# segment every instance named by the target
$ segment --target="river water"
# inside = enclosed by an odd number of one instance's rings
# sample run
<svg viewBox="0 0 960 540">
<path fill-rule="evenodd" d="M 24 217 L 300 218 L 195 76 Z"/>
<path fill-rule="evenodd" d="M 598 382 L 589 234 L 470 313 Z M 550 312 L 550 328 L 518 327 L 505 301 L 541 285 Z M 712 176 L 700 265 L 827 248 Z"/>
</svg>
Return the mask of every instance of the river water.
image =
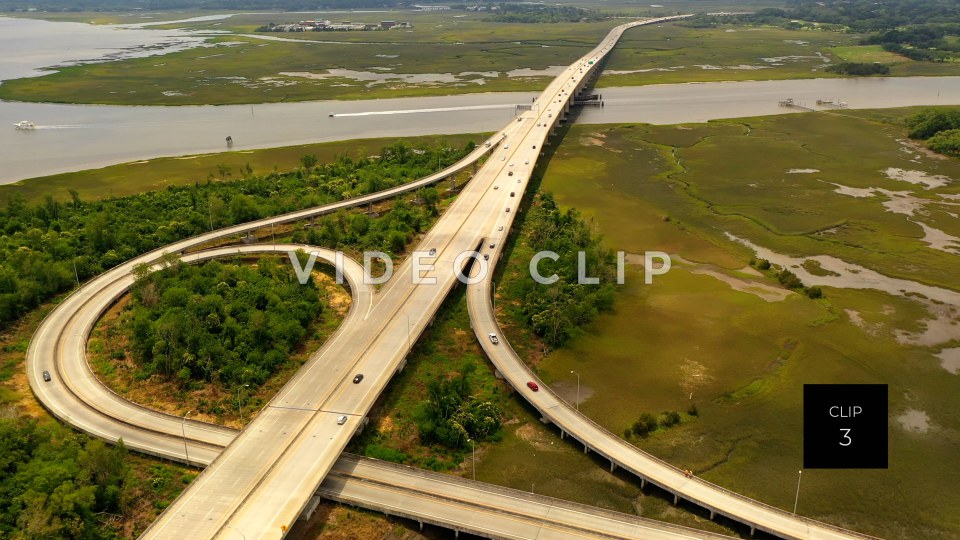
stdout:
<svg viewBox="0 0 960 540">
<path fill-rule="evenodd" d="M 233 151 L 357 138 L 410 136 L 495 131 L 511 120 L 517 104 L 529 104 L 537 92 L 522 93 L 487 93 L 440 97 L 408 98 L 355 101 L 330 101 L 224 106 L 138 107 L 0 102 L 0 183 L 154 157 L 226 151 L 226 136 L 233 137 Z M 700 122 L 712 119 L 777 114 L 797 111 L 777 106 L 786 97 L 813 107 L 817 99 L 843 100 L 853 109 L 913 105 L 960 104 L 960 77 L 915 77 L 911 78 L 827 79 L 689 84 L 600 89 L 605 104 L 604 108 L 586 107 L 576 120 L 581 123 L 647 122 L 657 124 Z M 0 79 L 39 75 L 43 67 L 108 57 L 153 54 L 201 45 L 205 36 L 188 32 L 50 22 L 0 17 Z M 23 120 L 33 121 L 39 128 L 27 131 L 15 130 L 11 124 Z"/>
</svg>

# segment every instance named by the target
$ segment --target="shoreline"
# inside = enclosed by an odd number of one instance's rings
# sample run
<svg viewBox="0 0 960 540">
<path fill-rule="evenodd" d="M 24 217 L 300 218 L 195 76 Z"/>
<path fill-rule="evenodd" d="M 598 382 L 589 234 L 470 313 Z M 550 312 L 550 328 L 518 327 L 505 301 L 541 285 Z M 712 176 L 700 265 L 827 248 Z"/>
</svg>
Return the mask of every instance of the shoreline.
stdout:
<svg viewBox="0 0 960 540">
<path fill-rule="evenodd" d="M 123 106 L 36 104 L 20 102 L 0 102 L 0 123 L 28 119 L 39 126 L 28 132 L 0 128 L 0 146 L 10 149 L 4 170 L 0 172 L 0 185 L 162 157 L 177 157 L 247 151 L 338 141 L 489 132 L 513 116 L 517 105 L 530 103 L 534 92 L 491 92 L 424 98 L 397 98 L 361 101 L 318 101 L 248 105 L 160 106 Z M 606 107 L 580 108 L 574 121 L 580 124 L 646 123 L 665 125 L 797 113 L 800 109 L 780 107 L 778 102 L 788 97 L 817 110 L 841 110 L 834 107 L 815 107 L 816 99 L 839 99 L 849 103 L 849 109 L 876 109 L 911 106 L 960 105 L 960 77 L 835 78 L 665 84 L 599 89 Z M 228 149 L 223 138 L 230 134 L 235 144 Z"/>
</svg>

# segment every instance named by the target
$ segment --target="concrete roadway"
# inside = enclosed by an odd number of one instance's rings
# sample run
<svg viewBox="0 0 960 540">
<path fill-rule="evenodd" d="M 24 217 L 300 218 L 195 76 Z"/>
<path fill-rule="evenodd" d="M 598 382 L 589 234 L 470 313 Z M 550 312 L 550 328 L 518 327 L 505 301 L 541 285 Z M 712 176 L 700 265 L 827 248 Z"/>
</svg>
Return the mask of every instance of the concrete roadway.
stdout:
<svg viewBox="0 0 960 540">
<path fill-rule="evenodd" d="M 376 398 L 397 369 L 401 368 L 410 345 L 421 333 L 455 281 L 454 257 L 486 243 L 489 249 L 499 249 L 499 236 L 485 231 L 508 231 L 517 198 L 505 188 L 518 170 L 516 192 L 522 194 L 531 168 L 551 126 L 558 120 L 572 94 L 599 65 L 599 61 L 625 29 L 640 23 L 615 28 L 595 50 L 573 65 L 547 88 L 535 109 L 524 114 L 503 131 L 503 151 L 489 161 L 423 241 L 422 249 L 437 248 L 437 268 L 416 274 L 438 278 L 434 286 L 414 285 L 411 260 L 404 263 L 361 321 L 351 325 L 350 333 L 341 332 L 298 374 L 227 449 L 143 536 L 147 538 L 162 537 L 207 538 L 237 530 L 258 538 L 281 538 L 330 468 Z M 235 235 L 272 223 L 292 221 L 315 215 L 316 209 L 214 232 L 167 248 L 179 252 L 206 242 Z M 88 286 L 105 289 L 113 286 L 118 274 L 128 273 L 136 263 L 155 260 L 160 254 L 156 251 L 94 279 Z M 731 514 L 740 517 L 752 515 L 759 503 L 741 498 L 744 508 L 734 508 Z M 71 309 L 94 311 L 83 305 L 89 300 L 82 289 L 66 300 L 75 304 Z M 36 361 L 28 370 L 35 391 L 41 383 Z M 351 377 L 359 371 L 368 374 L 359 388 L 352 386 Z M 344 413 L 349 419 L 344 426 L 337 425 L 336 418 Z M 38 355 L 37 344 L 33 343 L 27 357 Z M 82 354 L 82 344 L 66 354 Z M 336 365 L 334 378 L 325 370 Z M 525 166 L 513 168 L 523 158 Z"/>
<path fill-rule="evenodd" d="M 579 530 L 576 524 L 588 518 L 596 531 L 604 531 L 602 537 L 633 538 L 636 531 L 650 531 L 651 538 L 705 538 L 702 532 L 613 512 L 597 510 L 595 516 L 585 517 L 593 508 L 420 470 L 347 455 L 337 462 L 334 471 L 318 492 L 321 496 L 396 515 L 495 538 L 533 538 L 526 533 L 540 529 L 567 537 L 598 538 L 602 536 Z M 133 284 L 133 274 L 125 274 L 85 302 L 81 309 L 66 309 L 58 331 L 51 330 L 37 337 L 43 342 L 48 335 L 61 337 L 61 343 L 49 344 L 59 352 L 53 357 L 43 357 L 35 368 L 51 372 L 52 380 L 41 384 L 37 395 L 43 404 L 60 419 L 89 433 L 114 441 L 122 438 L 129 448 L 164 458 L 186 461 L 184 449 L 188 444 L 190 463 L 207 466 L 237 435 L 237 430 L 180 418 L 145 408 L 119 397 L 103 385 L 90 370 L 84 350 L 92 325 L 109 306 Z M 186 255 L 182 260 L 192 263 L 221 258 L 267 254 L 284 254 L 298 249 L 318 253 L 320 259 L 333 265 L 336 259 L 333 251 L 302 245 L 279 244 L 223 247 Z M 343 262 L 343 274 L 352 292 L 353 303 L 347 317 L 337 332 L 348 334 L 373 304 L 374 290 L 363 282 L 362 266 L 346 258 Z M 529 499 L 528 505 L 539 510 L 533 514 L 519 513 L 514 509 L 517 497 Z M 459 497 L 449 489 L 462 483 L 473 497 Z M 477 520 L 478 516 L 503 516 L 495 521 Z"/>
<path fill-rule="evenodd" d="M 602 57 L 611 49 L 624 30 L 642 23 L 632 23 L 614 28 L 596 48 L 564 71 L 539 97 L 533 109 L 522 114 L 502 131 L 502 147 L 490 158 L 419 245 L 418 252 L 437 251 L 428 261 L 437 265 L 429 270 L 413 269 L 417 254 L 400 266 L 391 281 L 382 289 L 371 311 L 349 336 L 329 344 L 322 357 L 304 367 L 280 392 L 228 448 L 182 494 L 144 534 L 144 538 L 206 539 L 238 530 L 257 538 L 281 538 L 302 510 L 395 372 L 402 367 L 410 347 L 428 324 L 453 285 L 465 261 L 460 255 L 497 241 L 492 232 L 516 207 L 517 193 L 522 194 L 530 171 L 553 124 L 559 120 L 571 95 L 597 71 Z M 351 383 L 355 373 L 367 375 L 359 386 Z M 343 426 L 336 422 L 341 414 L 348 418 Z M 338 370 L 331 374 L 324 366 L 336 365 Z M 424 277 L 436 280 L 430 285 L 419 281 Z M 512 178 L 522 179 L 516 186 L 508 183 Z"/>
</svg>

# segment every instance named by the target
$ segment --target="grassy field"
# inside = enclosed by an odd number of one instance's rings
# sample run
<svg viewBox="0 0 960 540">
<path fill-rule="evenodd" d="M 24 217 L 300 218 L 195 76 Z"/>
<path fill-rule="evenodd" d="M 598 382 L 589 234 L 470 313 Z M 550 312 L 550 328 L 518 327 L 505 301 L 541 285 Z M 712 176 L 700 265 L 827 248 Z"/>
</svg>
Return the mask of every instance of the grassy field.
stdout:
<svg viewBox="0 0 960 540">
<path fill-rule="evenodd" d="M 161 104 L 170 105 L 275 102 L 326 99 L 358 99 L 496 91 L 530 90 L 540 88 L 549 80 L 549 73 L 509 77 L 506 72 L 517 69 L 543 70 L 551 66 L 568 64 L 595 45 L 618 20 L 585 23 L 517 24 L 483 22 L 485 16 L 460 12 L 422 13 L 403 12 L 415 28 L 375 32 L 260 33 L 265 39 L 244 36 L 266 22 L 291 22 L 296 14 L 245 15 L 223 21 L 171 25 L 200 30 L 227 30 L 238 33 L 209 39 L 211 46 L 161 56 L 65 68 L 49 76 L 5 82 L 0 89 L 0 98 L 16 100 L 124 104 Z M 378 22 L 395 14 L 349 14 L 354 22 Z M 325 78 L 285 75 L 291 73 L 321 74 Z M 397 75 L 389 80 L 366 80 L 387 75 Z M 339 69 L 360 72 L 351 78 L 352 73 L 326 71 Z M 417 75 L 414 81 L 404 76 Z"/>
<path fill-rule="evenodd" d="M 242 14 L 224 20 L 169 24 L 162 27 L 229 33 L 209 38 L 207 46 L 161 56 L 69 67 L 47 76 L 7 81 L 0 88 L 0 98 L 11 100 L 89 103 L 171 105 L 249 103 L 336 99 L 344 100 L 504 91 L 528 91 L 542 88 L 551 78 L 550 66 L 565 66 L 590 49 L 619 19 L 590 22 L 546 24 L 492 23 L 484 13 L 394 11 L 383 13 L 350 13 L 351 21 L 375 23 L 385 19 L 409 20 L 415 27 L 388 31 L 255 33 L 256 28 L 269 22 L 283 23 L 298 18 L 292 14 Z M 860 35 L 832 32 L 794 31 L 771 27 L 735 26 L 699 29 L 668 24 L 629 31 L 614 52 L 598 85 L 602 87 L 702 81 L 806 78 L 840 76 L 823 70 L 827 62 L 852 61 L 892 63 L 892 76 L 960 74 L 960 64 L 915 62 L 883 51 L 874 46 L 857 46 Z"/>
<path fill-rule="evenodd" d="M 884 211 L 884 196 L 855 198 L 834 192 L 835 184 L 909 192 L 925 201 L 913 220 L 937 219 L 946 208 L 935 197 L 958 193 L 957 183 L 932 190 L 887 178 L 881 171 L 890 166 L 960 179 L 960 161 L 937 159 L 902 148 L 903 127 L 880 120 L 897 120 L 906 110 L 853 115 L 809 114 L 683 126 L 574 126 L 542 169 L 542 188 L 591 217 L 612 248 L 635 253 L 655 249 L 681 256 L 670 273 L 645 286 L 637 268 L 630 269 L 613 313 L 601 316 L 585 335 L 539 361 L 537 369 L 545 380 L 566 389 L 577 383 L 570 370 L 580 373 L 582 389 L 590 395 L 580 409 L 618 434 L 644 412 L 685 411 L 695 403 L 700 417 L 683 416 L 683 423 L 634 442 L 658 456 L 721 485 L 783 508 L 792 508 L 797 469 L 802 467 L 802 384 L 807 383 L 885 383 L 890 385 L 890 467 L 886 470 L 805 470 L 798 507 L 801 514 L 888 538 L 953 538 L 960 533 L 960 499 L 949 496 L 960 477 L 960 424 L 955 405 L 956 375 L 944 370 L 934 354 L 957 340 L 925 346 L 900 343 L 896 334 L 923 330 L 929 307 L 913 298 L 874 291 L 824 287 L 825 298 L 817 301 L 792 292 L 780 301 L 767 301 L 762 293 L 777 282 L 746 266 L 752 253 L 723 234 L 728 231 L 775 251 L 797 256 L 827 253 L 886 274 L 957 290 L 957 255 L 935 250 L 918 241 L 924 234 L 904 215 Z M 909 410 L 922 411 L 930 419 L 927 430 L 907 428 L 896 419 Z M 936 226 L 958 237 L 960 230 L 955 218 L 938 220 Z M 790 174 L 791 169 L 818 169 L 818 173 Z M 835 226 L 837 234 L 819 234 Z"/>
<path fill-rule="evenodd" d="M 826 64 L 843 61 L 862 62 L 881 62 L 891 64 L 891 76 L 932 75 L 960 75 L 960 66 L 953 64 L 939 64 L 915 62 L 900 56 L 884 52 L 877 46 L 858 46 L 861 35 L 832 32 L 795 31 L 772 27 L 729 26 L 699 29 L 668 24 L 627 32 L 613 52 L 598 83 L 598 87 L 630 86 L 667 83 L 836 77 L 839 76 L 825 71 Z"/>
<path fill-rule="evenodd" d="M 0 205 L 16 195 L 29 202 L 38 202 L 49 196 L 62 200 L 69 200 L 68 189 L 75 189 L 83 201 L 112 196 L 119 197 L 172 186 L 190 184 L 211 180 L 221 181 L 218 166 L 223 165 L 229 168 L 227 179 L 239 177 L 241 169 L 249 164 L 255 175 L 275 170 L 288 171 L 301 166 L 300 158 L 305 155 L 316 155 L 320 163 L 330 161 L 339 155 L 360 156 L 377 155 L 382 148 L 398 141 L 394 138 L 380 138 L 322 143 L 255 150 L 161 158 L 19 181 L 15 183 L 0 185 Z M 427 136 L 404 139 L 413 144 L 433 145 L 441 141 L 446 141 L 459 148 L 471 140 L 480 140 L 481 135 L 458 135 Z"/>
</svg>

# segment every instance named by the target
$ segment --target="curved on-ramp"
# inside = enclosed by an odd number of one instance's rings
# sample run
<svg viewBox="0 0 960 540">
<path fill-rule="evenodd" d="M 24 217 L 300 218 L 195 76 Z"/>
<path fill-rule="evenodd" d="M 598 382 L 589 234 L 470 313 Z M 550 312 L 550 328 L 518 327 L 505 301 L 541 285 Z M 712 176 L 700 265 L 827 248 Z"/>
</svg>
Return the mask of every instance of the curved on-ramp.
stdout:
<svg viewBox="0 0 960 540">
<path fill-rule="evenodd" d="M 533 399 L 528 392 L 525 396 L 550 420 L 614 463 L 685 498 L 758 528 L 791 538 L 841 538 L 862 537 L 854 533 L 792 515 L 695 478 L 687 478 L 678 470 L 626 444 L 614 435 L 579 415 L 546 388 Z M 54 405 L 51 409 L 56 416 L 96 436 L 116 440 L 116 422 L 130 429 L 130 446 L 139 435 L 137 427 L 159 417 L 164 427 L 156 441 L 135 441 L 142 451 L 176 458 L 176 424 L 180 422 L 181 440 L 195 439 L 191 461 L 213 460 L 227 435 L 227 431 L 191 422 L 188 438 L 185 421 L 166 415 L 151 416 L 148 410 L 127 404 L 116 396 L 97 395 L 88 371 L 62 363 L 59 368 L 70 382 L 69 393 L 84 403 L 90 402 L 89 410 L 101 417 L 99 421 L 89 421 L 67 406 Z M 96 308 L 103 299 L 109 300 L 103 309 L 122 293 L 124 280 L 138 263 L 155 263 L 163 254 L 157 250 L 123 264 L 94 279 L 70 296 L 42 323 L 28 352 L 28 372 L 31 386 L 45 404 L 51 397 L 44 392 L 40 365 L 55 365 L 62 358 L 83 356 L 86 336 L 102 309 Z M 627 28 L 673 19 L 664 18 L 622 25 L 611 31 L 602 43 L 548 86 L 534 112 L 525 113 L 518 119 L 522 128 L 513 123 L 497 135 L 516 134 L 525 153 L 514 150 L 508 154 L 512 158 L 520 158 L 545 141 L 548 130 L 558 123 L 575 93 L 581 90 L 588 77 L 597 73 L 601 61 Z M 419 181 L 352 200 L 222 229 L 169 245 L 164 251 L 182 253 L 211 242 L 239 235 L 271 224 L 286 223 L 386 198 L 442 179 L 473 162 L 491 147 L 483 145 L 455 166 Z M 521 388 L 531 376 L 504 340 L 496 351 L 481 337 L 480 341 L 498 367 L 511 383 Z M 471 286 L 468 299 L 475 328 L 480 336 L 497 327 L 489 305 L 489 278 L 478 286 Z M 484 214 L 475 217 L 491 226 L 503 217 L 488 213 L 494 201 L 488 199 L 481 208 Z M 518 174 L 521 192 L 529 179 L 530 167 Z M 118 406 L 129 416 L 114 417 L 104 413 Z M 506 231 L 514 217 L 506 207 Z M 55 338 L 54 326 L 64 328 L 60 339 Z M 439 304 L 429 298 L 431 310 Z M 491 246 L 495 256 L 501 247 Z M 101 423 L 106 416 L 111 418 L 106 424 Z"/>
<path fill-rule="evenodd" d="M 614 512 L 605 511 L 546 497 L 355 456 L 343 455 L 318 491 L 320 496 L 378 511 L 488 537 L 508 539 L 541 538 L 631 538 L 670 539 L 729 538 Z M 50 371 L 52 381 L 37 380 L 36 396 L 57 418 L 87 433 L 114 442 L 123 439 L 126 446 L 147 454 L 199 465 L 207 465 L 239 434 L 237 430 L 195 421 L 189 421 L 132 403 L 112 392 L 96 378 L 86 359 L 85 347 L 94 324 L 111 305 L 133 285 L 134 277 L 130 272 L 103 283 L 99 290 L 73 296 L 36 337 L 36 348 L 56 351 L 53 356 L 31 354 L 30 364 L 35 372 Z M 352 293 L 353 304 L 337 333 L 347 333 L 373 302 L 374 290 L 363 281 L 363 268 L 353 260 L 338 257 L 336 252 L 305 245 L 280 244 L 221 247 L 185 255 L 183 262 L 194 263 L 223 258 L 286 253 L 299 250 L 314 253 L 329 264 L 339 264 Z"/>
</svg>

